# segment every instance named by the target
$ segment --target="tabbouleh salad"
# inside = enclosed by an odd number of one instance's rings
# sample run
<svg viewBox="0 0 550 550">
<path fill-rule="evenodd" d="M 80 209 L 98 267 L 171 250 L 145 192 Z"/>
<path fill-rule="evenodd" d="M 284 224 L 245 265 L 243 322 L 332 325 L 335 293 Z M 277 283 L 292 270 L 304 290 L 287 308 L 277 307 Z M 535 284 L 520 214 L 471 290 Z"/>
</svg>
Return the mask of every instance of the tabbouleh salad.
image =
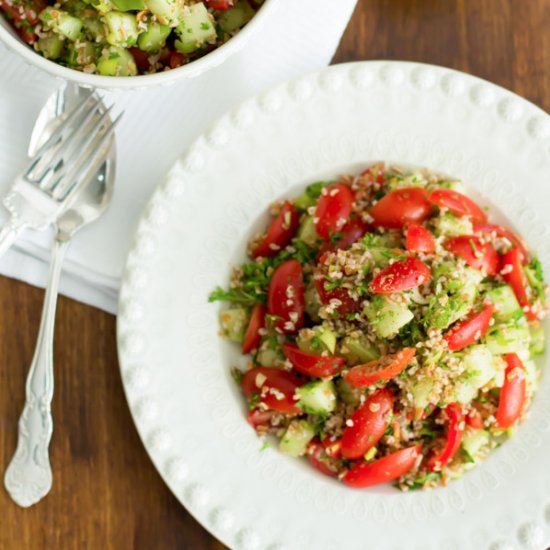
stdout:
<svg viewBox="0 0 550 550">
<path fill-rule="evenodd" d="M 62 65 L 88 73 L 95 73 L 106 76 L 129 76 L 159 72 L 175 68 L 197 59 L 226 42 L 251 20 L 264 0 L 24 0 L 0 0 L 0 10 L 12 24 L 20 37 L 42 55 Z"/>
<path fill-rule="evenodd" d="M 544 352 L 545 340 L 541 322 L 546 313 L 546 289 L 540 262 L 516 233 L 488 220 L 487 212 L 470 199 L 462 183 L 423 170 L 412 172 L 376 163 L 359 174 L 309 185 L 301 196 L 271 205 L 272 220 L 265 232 L 253 238 L 248 247 L 249 261 L 234 269 L 228 291 L 218 287 L 209 298 L 230 303 L 221 313 L 221 331 L 250 357 L 246 371 L 232 370 L 248 403 L 248 421 L 260 435 L 272 434 L 280 438 L 279 450 L 294 457 L 306 456 L 313 467 L 326 475 L 337 477 L 350 487 L 365 487 L 390 481 L 403 490 L 433 487 L 455 479 L 484 459 L 492 450 L 511 437 L 526 414 L 540 377 L 534 357 Z"/>
</svg>

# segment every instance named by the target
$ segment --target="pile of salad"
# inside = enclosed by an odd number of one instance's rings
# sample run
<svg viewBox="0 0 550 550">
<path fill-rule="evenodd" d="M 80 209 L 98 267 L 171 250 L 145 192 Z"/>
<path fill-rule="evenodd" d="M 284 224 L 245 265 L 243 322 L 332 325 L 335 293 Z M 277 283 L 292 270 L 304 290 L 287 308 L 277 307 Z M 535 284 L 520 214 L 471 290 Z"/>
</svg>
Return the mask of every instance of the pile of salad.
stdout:
<svg viewBox="0 0 550 550">
<path fill-rule="evenodd" d="M 539 373 L 534 357 L 544 352 L 545 338 L 540 324 L 546 313 L 546 291 L 541 264 L 517 234 L 488 220 L 487 212 L 468 197 L 462 183 L 424 171 L 410 172 L 376 163 L 358 175 L 309 185 L 301 196 L 272 205 L 269 228 L 249 242 L 250 261 L 234 269 L 228 291 L 218 287 L 209 298 L 230 303 L 221 313 L 222 333 L 239 344 L 249 359 L 246 371 L 232 370 L 248 403 L 248 420 L 258 433 L 280 437 L 279 450 L 294 457 L 306 456 L 313 467 L 326 475 L 337 477 L 350 487 L 364 487 L 391 481 L 402 490 L 433 487 L 459 477 L 510 437 L 525 416 L 538 383 Z"/>
<path fill-rule="evenodd" d="M 86 72 L 109 76 L 131 76 L 158 72 L 178 67 L 202 56 L 223 44 L 238 32 L 255 14 L 264 0 L 57 0 L 0 0 L 0 10 L 14 26 L 21 38 L 45 57 L 65 66 Z"/>
</svg>

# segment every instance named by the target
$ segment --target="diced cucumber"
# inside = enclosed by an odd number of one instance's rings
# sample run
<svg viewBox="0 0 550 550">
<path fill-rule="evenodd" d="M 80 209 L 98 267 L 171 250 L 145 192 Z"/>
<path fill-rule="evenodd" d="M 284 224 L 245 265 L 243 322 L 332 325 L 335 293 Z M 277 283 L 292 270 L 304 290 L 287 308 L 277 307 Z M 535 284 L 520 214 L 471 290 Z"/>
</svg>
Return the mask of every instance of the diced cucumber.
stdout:
<svg viewBox="0 0 550 550">
<path fill-rule="evenodd" d="M 137 26 L 137 19 L 134 14 L 116 11 L 112 11 L 105 14 L 104 19 L 107 25 L 108 31 L 106 38 L 108 42 L 114 46 L 128 47 L 135 46 L 140 32 Z"/>
<path fill-rule="evenodd" d="M 467 426 L 463 434 L 462 443 L 461 443 L 464 450 L 472 460 L 476 460 L 479 456 L 480 451 L 489 444 L 490 438 L 489 432 L 482 429 L 475 429 Z"/>
<path fill-rule="evenodd" d="M 545 336 L 544 329 L 540 325 L 530 329 L 530 354 L 533 356 L 537 356 L 543 354 L 545 350 Z"/>
<path fill-rule="evenodd" d="M 465 365 L 469 383 L 477 389 L 481 388 L 497 375 L 496 365 L 492 353 L 486 345 L 469 346 L 465 351 L 463 358 Z"/>
<path fill-rule="evenodd" d="M 220 13 L 217 18 L 220 29 L 224 32 L 228 33 L 232 33 L 243 27 L 247 23 L 251 20 L 255 13 L 254 9 L 250 6 L 246 0 L 241 0 L 232 7 Z"/>
<path fill-rule="evenodd" d="M 235 308 L 231 309 L 227 309 L 222 311 L 220 315 L 220 322 L 222 330 L 224 336 L 233 341 L 242 343 L 248 323 L 248 314 L 245 308 Z"/>
<path fill-rule="evenodd" d="M 512 317 L 521 316 L 522 312 L 520 305 L 511 286 L 507 285 L 500 285 L 489 289 L 486 293 L 486 298 L 495 305 L 495 316 L 497 320 L 504 321 Z"/>
<path fill-rule="evenodd" d="M 437 236 L 445 235 L 446 236 L 471 235 L 473 232 L 473 225 L 470 219 L 465 217 L 458 217 L 449 212 L 445 212 L 445 213 L 435 218 L 434 222 L 435 226 L 435 232 Z"/>
<path fill-rule="evenodd" d="M 463 404 L 467 404 L 471 402 L 476 396 L 479 390 L 476 386 L 471 383 L 469 379 L 468 374 L 462 374 L 456 381 L 454 385 L 453 391 L 454 395 L 453 399 L 458 402 Z"/>
<path fill-rule="evenodd" d="M 318 199 L 319 198 L 324 187 L 331 183 L 327 181 L 319 181 L 308 185 L 303 193 L 293 200 L 293 204 L 299 209 L 306 210 L 316 204 Z"/>
<path fill-rule="evenodd" d="M 320 238 L 316 230 L 314 221 L 313 216 L 308 216 L 301 222 L 296 237 L 309 246 L 314 247 L 319 243 Z"/>
<path fill-rule="evenodd" d="M 433 388 L 434 384 L 432 379 L 428 378 L 424 378 L 414 383 L 411 389 L 411 392 L 413 396 L 414 405 L 415 409 L 423 410 L 431 403 L 430 398 Z"/>
<path fill-rule="evenodd" d="M 536 256 L 529 264 L 524 267 L 524 270 L 529 284 L 533 289 L 540 300 L 544 303 L 546 300 L 546 286 L 544 282 L 544 277 L 542 265 L 539 259 Z"/>
<path fill-rule="evenodd" d="M 138 46 L 140 50 L 150 53 L 157 53 L 165 46 L 166 40 L 170 34 L 171 31 L 171 27 L 167 25 L 163 25 L 150 21 L 147 26 L 147 30 L 140 34 L 138 38 Z"/>
<path fill-rule="evenodd" d="M 387 186 L 390 191 L 396 189 L 416 187 L 425 187 L 428 183 L 424 176 L 418 172 L 405 175 L 392 175 L 387 182 Z"/>
<path fill-rule="evenodd" d="M 367 249 L 375 248 L 400 248 L 403 244 L 402 233 L 399 231 L 388 231 L 382 234 L 368 233 L 361 239 Z"/>
<path fill-rule="evenodd" d="M 98 55 L 98 51 L 102 47 L 92 42 L 81 40 L 67 48 L 67 53 L 65 57 L 65 60 L 68 65 L 82 67 L 94 63 Z"/>
<path fill-rule="evenodd" d="M 37 42 L 37 47 L 44 57 L 48 59 L 58 59 L 61 55 L 63 48 L 64 42 L 63 38 L 56 34 L 51 33 L 51 35 L 39 38 Z"/>
<path fill-rule="evenodd" d="M 255 359 L 258 364 L 262 366 L 271 367 L 275 366 L 276 362 L 285 360 L 285 358 L 281 348 L 279 345 L 275 345 L 271 340 L 265 340 L 261 344 Z"/>
<path fill-rule="evenodd" d="M 111 0 L 111 1 L 117 10 L 125 12 L 126 11 L 133 11 L 131 10 L 141 11 L 145 9 L 145 5 L 144 0 Z"/>
<path fill-rule="evenodd" d="M 462 181 L 458 180 L 442 180 L 437 182 L 437 188 L 450 189 L 466 195 L 468 194 L 465 186 Z"/>
<path fill-rule="evenodd" d="M 103 22 L 102 18 L 94 17 L 84 17 L 83 22 L 84 30 L 87 36 L 92 39 L 97 43 L 98 43 L 106 37 L 107 32 L 106 27 Z"/>
<path fill-rule="evenodd" d="M 308 383 L 297 389 L 295 393 L 300 399 L 297 404 L 303 410 L 310 414 L 316 414 L 325 415 L 330 413 L 335 410 L 337 399 L 334 385 L 331 380 L 317 380 Z"/>
<path fill-rule="evenodd" d="M 159 23 L 168 25 L 171 27 L 176 27 L 182 23 L 184 11 L 183 4 L 177 0 L 145 0 L 145 5 L 148 10 L 156 16 Z"/>
<path fill-rule="evenodd" d="M 376 267 L 385 267 L 390 264 L 390 260 L 401 260 L 407 258 L 404 254 L 403 250 L 399 249 L 384 247 L 374 247 L 369 249 L 373 261 Z"/>
<path fill-rule="evenodd" d="M 315 430 L 312 424 L 305 420 L 292 420 L 286 430 L 279 444 L 279 449 L 280 451 L 293 457 L 297 457 L 305 455 L 308 444 L 315 435 Z"/>
<path fill-rule="evenodd" d="M 98 73 L 107 76 L 133 76 L 137 75 L 137 67 L 133 57 L 129 51 L 121 47 L 110 47 L 108 51 L 104 52 L 97 65 Z"/>
<path fill-rule="evenodd" d="M 510 353 L 520 353 L 529 349 L 530 341 L 530 334 L 528 325 L 524 318 L 516 320 L 510 320 L 504 323 L 499 324 L 492 327 L 485 337 L 485 341 L 491 352 L 496 355 Z"/>
<path fill-rule="evenodd" d="M 400 329 L 414 318 L 413 314 L 399 295 L 390 295 L 376 295 L 365 309 L 365 313 L 378 335 L 382 338 L 387 338 L 398 333 Z"/>
<path fill-rule="evenodd" d="M 341 355 L 344 356 L 350 365 L 365 363 L 378 359 L 380 356 L 380 352 L 378 348 L 367 341 L 366 338 L 347 336 L 342 341 L 340 351 Z"/>
<path fill-rule="evenodd" d="M 181 22 L 176 29 L 179 40 L 175 40 L 175 46 L 181 53 L 191 53 L 202 47 L 207 43 L 213 43 L 217 36 L 213 18 L 203 3 L 201 2 L 189 6 L 189 11 L 182 16 Z"/>
<path fill-rule="evenodd" d="M 314 323 L 320 321 L 319 314 L 319 310 L 321 306 L 320 299 L 312 279 L 306 287 L 304 299 L 305 299 L 305 311 Z"/>
<path fill-rule="evenodd" d="M 83 23 L 79 18 L 75 17 L 64 11 L 51 7 L 47 7 L 40 13 L 39 17 L 46 27 L 55 31 L 72 41 L 76 41 L 79 37 L 82 29 Z"/>
<path fill-rule="evenodd" d="M 358 405 L 360 401 L 361 390 L 350 385 L 342 378 L 340 376 L 336 381 L 336 388 L 338 396 L 342 402 L 348 405 Z"/>
<path fill-rule="evenodd" d="M 525 370 L 526 378 L 528 385 L 528 390 L 530 394 L 531 394 L 537 390 L 540 382 L 540 372 L 534 360 L 524 360 L 523 363 Z"/>
<path fill-rule="evenodd" d="M 114 9 L 115 9 L 115 7 L 110 0 L 90 0 L 90 4 L 98 11 L 102 14 L 104 14 Z"/>
<path fill-rule="evenodd" d="M 299 333 L 296 342 L 300 350 L 316 355 L 320 355 L 323 351 L 327 351 L 334 355 L 336 348 L 336 336 L 327 324 L 323 324 L 309 329 L 302 329 Z"/>
</svg>

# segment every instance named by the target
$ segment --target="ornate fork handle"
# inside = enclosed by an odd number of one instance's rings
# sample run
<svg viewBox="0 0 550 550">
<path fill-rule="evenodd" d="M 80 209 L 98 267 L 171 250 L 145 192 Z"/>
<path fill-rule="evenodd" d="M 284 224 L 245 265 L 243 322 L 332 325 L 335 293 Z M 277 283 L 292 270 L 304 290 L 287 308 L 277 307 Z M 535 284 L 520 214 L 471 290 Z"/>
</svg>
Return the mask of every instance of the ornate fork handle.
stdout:
<svg viewBox="0 0 550 550">
<path fill-rule="evenodd" d="M 37 502 L 49 492 L 52 484 L 52 476 L 48 450 L 53 428 L 51 409 L 54 386 L 53 359 L 53 334 L 59 281 L 64 254 L 69 243 L 68 241 L 60 242 L 56 239 L 53 246 L 48 285 L 45 296 L 37 344 L 26 384 L 26 402 L 20 418 L 17 449 L 5 473 L 5 486 L 14 501 L 21 506 L 27 507 Z"/>
</svg>

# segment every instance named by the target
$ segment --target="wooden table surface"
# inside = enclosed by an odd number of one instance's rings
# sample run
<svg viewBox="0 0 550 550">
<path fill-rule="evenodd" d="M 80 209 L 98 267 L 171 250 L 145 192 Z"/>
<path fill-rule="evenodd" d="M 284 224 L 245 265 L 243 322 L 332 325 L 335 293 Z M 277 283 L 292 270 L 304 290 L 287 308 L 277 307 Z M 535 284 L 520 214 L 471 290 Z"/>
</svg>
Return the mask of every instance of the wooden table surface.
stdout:
<svg viewBox="0 0 550 550">
<path fill-rule="evenodd" d="M 55 427 L 51 448 L 54 479 L 53 489 L 45 500 L 30 509 L 19 509 L 0 489 L 0 549 L 113 550 L 140 549 L 148 550 L 219 549 L 225 548 L 195 522 L 164 485 L 145 452 L 132 423 L 123 393 L 116 357 L 115 317 L 62 297 L 59 302 L 55 335 L 56 393 L 53 408 Z M 550 107 L 550 0 L 360 0 L 333 62 L 382 58 L 419 61 L 449 66 L 490 80 L 522 95 L 548 111 Z M 32 356 L 39 322 L 43 291 L 9 279 L 0 278 L 0 358 L 0 472 L 4 471 L 15 447 L 17 419 L 23 404 L 25 375 Z"/>
</svg>

